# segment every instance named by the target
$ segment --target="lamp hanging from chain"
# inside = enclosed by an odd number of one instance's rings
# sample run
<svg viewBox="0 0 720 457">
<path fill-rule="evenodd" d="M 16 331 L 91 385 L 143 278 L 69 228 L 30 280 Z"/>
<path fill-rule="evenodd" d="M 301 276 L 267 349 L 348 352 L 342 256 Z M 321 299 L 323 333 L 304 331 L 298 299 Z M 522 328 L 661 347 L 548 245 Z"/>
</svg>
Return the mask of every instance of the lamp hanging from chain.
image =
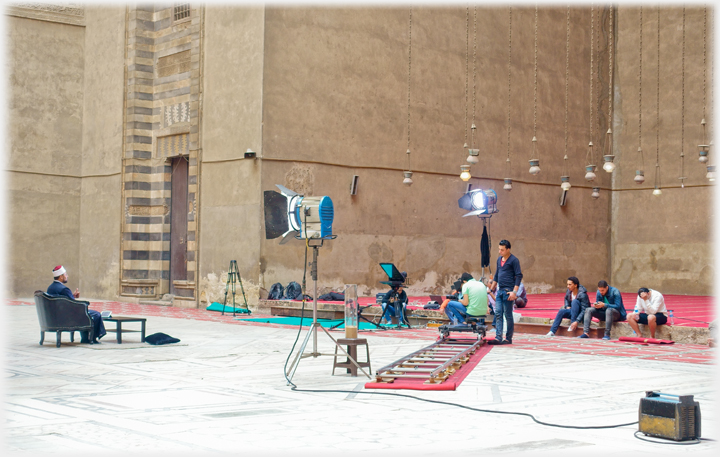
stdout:
<svg viewBox="0 0 720 457">
<path fill-rule="evenodd" d="M 567 167 L 568 156 L 566 155 L 565 154 L 563 161 L 564 159 L 563 166 L 563 174 L 561 177 L 561 188 L 566 191 L 570 189 L 571 187 L 568 174 Z"/>
<path fill-rule="evenodd" d="M 475 147 L 475 137 L 477 128 L 475 123 L 476 101 L 476 72 L 477 28 L 477 14 L 476 7 L 474 7 L 474 25 L 473 48 L 473 95 L 472 93 L 473 101 L 471 133 L 471 148 L 468 149 L 468 153 L 467 162 L 471 164 L 475 164 L 479 162 L 479 149 Z M 466 182 L 469 177 L 469 171 L 467 179 L 460 177 Z"/>
<path fill-rule="evenodd" d="M 611 173 L 613 172 L 616 166 L 614 163 L 613 146 L 612 142 L 613 140 L 611 127 L 613 119 L 613 55 L 614 35 L 613 33 L 614 19 L 613 15 L 614 11 L 614 7 L 610 4 L 609 13 L 608 53 L 609 57 L 609 73 L 608 106 L 608 129 L 606 133 L 606 153 L 603 157 L 603 168 L 606 172 Z"/>
<path fill-rule="evenodd" d="M 638 150 L 641 160 L 641 168 L 636 171 L 636 175 L 634 179 L 634 182 L 639 185 L 645 181 L 644 172 L 644 157 L 642 149 L 642 27 L 643 23 L 642 12 L 642 6 L 640 6 L 639 21 L 639 70 L 638 74 L 639 88 L 638 103 L 639 101 L 638 122 Z"/>
<path fill-rule="evenodd" d="M 598 187 L 593 187 L 593 191 L 591 195 L 592 198 L 597 199 L 600 197 L 600 192 L 599 194 L 600 188 Z"/>
<path fill-rule="evenodd" d="M 460 177 L 463 181 L 467 181 L 471 178 L 470 169 L 470 165 L 461 165 L 461 172 Z"/>
<path fill-rule="evenodd" d="M 661 180 L 659 158 L 659 138 L 660 124 L 659 120 L 660 112 L 660 40 L 660 8 L 658 4 L 657 13 L 657 81 L 656 104 L 657 107 L 656 112 L 656 154 L 655 177 L 655 187 L 653 191 L 653 195 L 657 196 L 661 195 Z"/>
<path fill-rule="evenodd" d="M 534 30 L 534 109 L 533 113 L 534 119 L 533 127 L 532 150 L 532 155 L 529 161 L 530 166 L 529 173 L 536 176 L 541 170 L 537 150 L 537 137 L 536 133 L 537 121 L 537 39 L 538 17 L 538 8 L 536 3 L 535 11 Z"/>
<path fill-rule="evenodd" d="M 511 114 L 511 66 L 512 44 L 512 6 L 509 7 L 508 24 L 508 76 L 507 105 L 507 134 L 506 145 L 507 149 L 506 168 L 506 172 L 503 189 L 510 192 L 512 189 L 511 168 L 510 151 L 510 138 L 511 126 L 510 122 Z"/>
<path fill-rule="evenodd" d="M 684 188 L 684 181 L 686 178 L 684 172 L 684 135 L 685 113 L 685 27 L 686 11 L 685 6 L 683 6 L 682 19 L 682 32 L 681 63 L 681 138 L 680 169 L 680 175 L 679 179 L 681 182 L 681 188 Z"/>
<path fill-rule="evenodd" d="M 706 88 L 707 52 L 707 6 L 705 6 L 704 11 L 703 38 L 703 113 L 701 122 L 702 136 L 702 144 L 698 144 L 699 162 L 704 164 L 708 162 L 709 146 L 706 134 Z"/>
<path fill-rule="evenodd" d="M 594 5 L 591 5 L 591 17 L 590 60 L 590 132 L 590 139 L 586 156 L 586 173 L 584 177 L 587 181 L 593 181 L 596 177 L 595 170 L 597 166 L 593 163 L 594 159 L 593 140 L 595 128 L 594 119 L 593 115 L 595 102 L 593 87 L 594 87 L 594 50 L 595 32 L 594 28 L 595 24 L 595 10 Z M 566 112 L 567 110 L 567 95 L 566 97 Z"/>
<path fill-rule="evenodd" d="M 412 6 L 409 13 L 409 37 L 408 60 L 407 98 L 407 149 L 406 154 L 407 156 L 408 170 L 403 172 L 404 177 L 403 184 L 410 187 L 413 183 L 412 177 L 413 173 L 411 170 L 410 159 L 411 150 L 410 149 L 410 99 L 411 92 L 410 94 L 411 85 L 410 87 L 411 75 L 411 60 L 412 38 Z"/>
</svg>

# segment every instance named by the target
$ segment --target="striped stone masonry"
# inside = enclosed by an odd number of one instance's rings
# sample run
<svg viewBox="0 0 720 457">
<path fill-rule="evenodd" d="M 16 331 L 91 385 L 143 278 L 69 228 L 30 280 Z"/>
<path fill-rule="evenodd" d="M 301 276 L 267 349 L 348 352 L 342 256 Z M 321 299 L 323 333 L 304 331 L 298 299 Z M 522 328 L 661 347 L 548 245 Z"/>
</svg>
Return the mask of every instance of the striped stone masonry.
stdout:
<svg viewBox="0 0 720 457">
<path fill-rule="evenodd" d="M 128 8 L 126 38 L 126 101 L 123 182 L 124 220 L 122 238 L 121 295 L 145 298 L 157 298 L 170 291 L 170 255 L 172 159 L 182 157 L 188 160 L 188 189 L 187 278 L 182 282 L 183 298 L 195 301 L 197 244 L 195 238 L 197 199 L 198 152 L 200 73 L 202 7 L 187 4 L 169 5 L 140 5 Z"/>
</svg>

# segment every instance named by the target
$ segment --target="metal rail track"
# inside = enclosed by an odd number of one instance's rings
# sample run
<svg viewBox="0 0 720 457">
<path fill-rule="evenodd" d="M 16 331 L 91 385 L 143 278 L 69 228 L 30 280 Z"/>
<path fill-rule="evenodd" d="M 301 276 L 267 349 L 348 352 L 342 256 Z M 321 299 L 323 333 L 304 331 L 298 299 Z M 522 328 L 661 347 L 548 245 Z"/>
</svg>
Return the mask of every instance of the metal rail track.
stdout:
<svg viewBox="0 0 720 457">
<path fill-rule="evenodd" d="M 376 382 L 384 382 L 388 383 L 405 378 L 425 379 L 425 384 L 437 384 L 444 381 L 470 359 L 471 355 L 484 344 L 484 339 L 461 339 L 445 337 L 432 344 L 383 367 L 376 371 Z"/>
</svg>

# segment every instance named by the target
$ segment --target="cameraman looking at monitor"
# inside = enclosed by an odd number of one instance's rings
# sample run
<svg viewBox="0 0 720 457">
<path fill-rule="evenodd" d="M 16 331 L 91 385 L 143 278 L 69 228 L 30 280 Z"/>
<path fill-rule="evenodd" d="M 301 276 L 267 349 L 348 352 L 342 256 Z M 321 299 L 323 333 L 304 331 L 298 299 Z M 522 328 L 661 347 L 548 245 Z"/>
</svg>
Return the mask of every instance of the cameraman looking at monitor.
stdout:
<svg viewBox="0 0 720 457">
<path fill-rule="evenodd" d="M 462 283 L 461 291 L 462 295 L 458 302 L 453 300 L 448 302 L 445 312 L 453 324 L 464 322 L 467 316 L 486 316 L 488 309 L 488 295 L 486 286 L 481 282 L 474 279 L 471 274 L 464 272 L 460 279 Z"/>
<path fill-rule="evenodd" d="M 390 324 L 392 316 L 398 315 L 402 315 L 402 308 L 408 301 L 407 295 L 404 289 L 404 284 L 400 285 L 391 286 L 391 290 L 386 293 L 382 300 L 383 310 L 383 317 L 380 324 Z M 402 272 L 403 279 L 407 277 L 407 272 Z M 399 314 L 396 306 L 400 307 Z"/>
</svg>

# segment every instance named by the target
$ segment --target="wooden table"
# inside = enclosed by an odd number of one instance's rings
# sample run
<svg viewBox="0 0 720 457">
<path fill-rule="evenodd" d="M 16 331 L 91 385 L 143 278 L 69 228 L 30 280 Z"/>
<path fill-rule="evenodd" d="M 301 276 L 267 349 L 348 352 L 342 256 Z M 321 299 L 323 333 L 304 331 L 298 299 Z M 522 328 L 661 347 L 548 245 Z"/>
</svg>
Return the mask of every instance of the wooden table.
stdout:
<svg viewBox="0 0 720 457">
<path fill-rule="evenodd" d="M 117 343 L 122 345 L 122 333 L 139 332 L 141 333 L 141 342 L 145 342 L 146 318 L 136 317 L 114 316 L 111 317 L 103 318 L 104 322 L 116 322 L 116 327 L 113 331 L 113 329 L 106 328 L 106 331 L 111 332 L 115 332 L 117 336 Z M 129 323 L 132 322 L 141 322 L 141 330 L 130 330 L 122 328 L 123 323 Z"/>
</svg>

